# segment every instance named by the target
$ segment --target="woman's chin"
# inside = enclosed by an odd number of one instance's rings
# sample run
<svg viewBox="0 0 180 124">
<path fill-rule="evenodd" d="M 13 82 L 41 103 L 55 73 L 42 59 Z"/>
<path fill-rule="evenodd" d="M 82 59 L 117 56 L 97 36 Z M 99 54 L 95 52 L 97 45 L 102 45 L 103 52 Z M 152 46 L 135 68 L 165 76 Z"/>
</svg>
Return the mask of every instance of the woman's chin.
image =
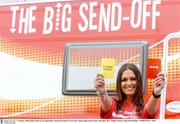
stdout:
<svg viewBox="0 0 180 124">
<path fill-rule="evenodd" d="M 133 91 L 126 91 L 125 94 L 128 95 L 134 95 L 136 93 Z"/>
</svg>

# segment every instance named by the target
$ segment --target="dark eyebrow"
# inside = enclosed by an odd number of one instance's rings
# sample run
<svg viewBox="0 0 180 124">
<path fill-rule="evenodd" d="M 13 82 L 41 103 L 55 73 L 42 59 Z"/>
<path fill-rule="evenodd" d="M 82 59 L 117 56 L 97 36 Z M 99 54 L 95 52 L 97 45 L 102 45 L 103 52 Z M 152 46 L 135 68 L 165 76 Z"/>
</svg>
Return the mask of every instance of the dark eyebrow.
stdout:
<svg viewBox="0 0 180 124">
<path fill-rule="evenodd" d="M 128 79 L 125 77 L 126 78 L 122 78 L 121 81 L 124 81 Z"/>
</svg>

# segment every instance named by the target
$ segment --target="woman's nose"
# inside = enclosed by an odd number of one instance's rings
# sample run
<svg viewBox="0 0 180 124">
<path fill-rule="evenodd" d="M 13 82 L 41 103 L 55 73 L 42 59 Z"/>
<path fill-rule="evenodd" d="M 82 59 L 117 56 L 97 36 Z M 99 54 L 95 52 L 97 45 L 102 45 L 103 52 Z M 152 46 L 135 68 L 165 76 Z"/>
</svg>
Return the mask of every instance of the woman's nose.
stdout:
<svg viewBox="0 0 180 124">
<path fill-rule="evenodd" d="M 129 78 L 126 83 L 127 85 L 131 85 L 132 83 L 132 82 Z"/>
</svg>

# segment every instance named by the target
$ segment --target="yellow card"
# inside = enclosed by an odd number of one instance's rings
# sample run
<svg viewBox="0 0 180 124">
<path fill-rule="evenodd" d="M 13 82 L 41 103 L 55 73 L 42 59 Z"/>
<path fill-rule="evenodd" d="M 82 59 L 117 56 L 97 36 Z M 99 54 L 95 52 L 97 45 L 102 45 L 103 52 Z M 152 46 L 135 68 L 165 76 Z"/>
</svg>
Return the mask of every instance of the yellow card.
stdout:
<svg viewBox="0 0 180 124">
<path fill-rule="evenodd" d="M 103 78 L 113 79 L 114 77 L 114 70 L 115 62 L 115 58 L 101 58 L 101 72 L 100 73 L 105 77 Z"/>
</svg>

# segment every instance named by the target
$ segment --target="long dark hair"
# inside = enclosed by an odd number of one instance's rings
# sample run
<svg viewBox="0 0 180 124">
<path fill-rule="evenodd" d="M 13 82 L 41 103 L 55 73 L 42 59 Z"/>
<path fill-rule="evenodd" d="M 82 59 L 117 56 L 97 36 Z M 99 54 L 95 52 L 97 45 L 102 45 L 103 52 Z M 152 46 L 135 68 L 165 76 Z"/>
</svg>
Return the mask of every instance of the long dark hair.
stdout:
<svg viewBox="0 0 180 124">
<path fill-rule="evenodd" d="M 117 109 L 120 110 L 122 105 L 126 98 L 126 95 L 122 92 L 121 88 L 121 84 L 122 80 L 121 82 L 122 75 L 125 70 L 129 69 L 133 71 L 135 75 L 137 84 L 134 96 L 134 100 L 133 100 L 135 105 L 137 106 L 136 112 L 138 112 L 138 113 L 142 111 L 144 107 L 143 93 L 141 92 L 143 92 L 143 88 L 142 77 L 140 72 L 137 66 L 133 64 L 129 63 L 124 64 L 121 68 L 120 68 L 117 76 L 116 85 L 115 99 L 117 102 Z"/>
</svg>

